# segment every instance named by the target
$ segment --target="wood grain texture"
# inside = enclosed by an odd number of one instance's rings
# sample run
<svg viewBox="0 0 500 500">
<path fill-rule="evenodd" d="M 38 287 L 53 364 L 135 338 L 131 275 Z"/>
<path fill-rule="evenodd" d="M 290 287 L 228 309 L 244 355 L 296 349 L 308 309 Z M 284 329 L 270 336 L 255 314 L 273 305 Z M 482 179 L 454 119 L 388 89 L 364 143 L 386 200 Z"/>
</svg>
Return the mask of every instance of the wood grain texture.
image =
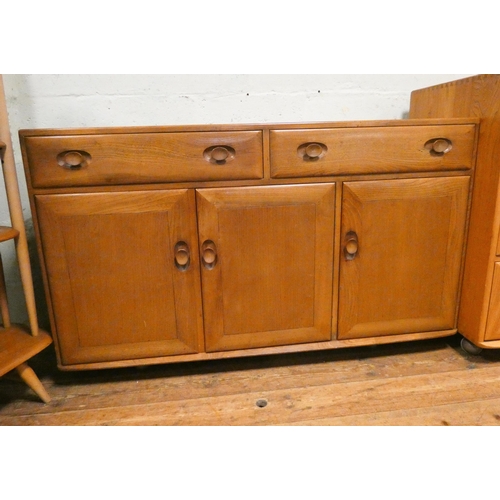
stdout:
<svg viewBox="0 0 500 500">
<path fill-rule="evenodd" d="M 41 382 L 36 375 L 32 368 L 25 363 L 23 363 L 16 367 L 16 371 L 19 375 L 22 380 L 31 388 L 44 403 L 48 404 L 51 400 L 51 398 Z"/>
<path fill-rule="evenodd" d="M 7 293 L 3 263 L 0 253 L 0 309 L 2 324 L 4 328 L 10 328 L 11 324 Z"/>
<path fill-rule="evenodd" d="M 257 179 L 263 177 L 262 156 L 262 133 L 258 131 L 247 131 L 243 132 L 188 132 L 145 134 L 129 134 L 41 137 L 28 137 L 25 141 L 26 155 L 30 169 L 32 186 L 37 187 L 101 185 L 114 184 L 151 183 L 165 181 L 179 181 L 221 179 Z M 62 167 L 58 160 L 58 156 L 65 151 L 82 151 L 90 155 L 90 159 L 85 167 L 74 170 Z M 229 146 L 235 150 L 234 158 L 224 163 L 218 164 L 210 162 L 204 155 L 205 150 L 218 146 Z"/>
<path fill-rule="evenodd" d="M 5 226 L 0 226 L 0 242 L 7 241 L 11 239 L 17 238 L 19 234 L 19 231 L 11 227 Z"/>
<path fill-rule="evenodd" d="M 500 211 L 498 199 L 498 191 L 500 168 L 500 75 L 479 75 L 446 84 L 414 91 L 411 96 L 410 118 L 451 118 L 469 116 L 481 118 L 476 165 L 476 170 L 465 261 L 464 277 L 460 305 L 459 321 L 458 325 L 460 332 L 473 342 L 484 342 L 490 305 L 499 304 L 498 300 L 490 299 L 493 278 L 494 258 L 497 252 L 500 226 Z M 500 338 L 500 330 L 495 337 Z M 492 334 L 491 329 L 489 333 L 490 339 Z"/>
<path fill-rule="evenodd" d="M 191 249 L 197 249 L 197 232 L 194 211 L 194 193 L 185 189 L 150 193 L 116 193 L 38 196 L 36 200 L 43 237 L 42 241 L 47 268 L 51 281 L 50 293 L 55 312 L 56 321 L 53 327 L 61 343 L 61 364 L 133 358 L 203 351 L 198 254 L 192 251 L 190 268 L 181 272 L 174 264 L 174 250 L 177 242 L 185 241 Z"/>
<path fill-rule="evenodd" d="M 271 176 L 275 178 L 299 177 L 313 175 L 318 176 L 347 174 L 405 172 L 421 172 L 437 170 L 466 170 L 472 167 L 474 160 L 475 125 L 463 125 L 456 127 L 444 126 L 398 127 L 341 129 L 279 130 L 271 131 Z M 308 161 L 304 160 L 300 152 L 300 145 L 322 142 L 327 151 L 319 157 Z M 448 138 L 454 145 L 448 153 L 441 155 L 431 154 L 430 148 L 425 146 L 429 141 L 438 138 Z"/>
<path fill-rule="evenodd" d="M 246 349 L 237 349 L 225 351 L 219 351 L 190 354 L 180 354 L 173 356 L 152 357 L 133 359 L 122 359 L 115 361 L 109 361 L 64 365 L 58 365 L 59 370 L 67 372 L 76 371 L 89 371 L 106 368 L 138 367 L 162 364 L 171 364 L 228 359 L 237 359 L 249 357 L 255 357 L 279 354 L 304 353 L 311 351 L 318 351 L 337 350 L 347 348 L 402 343 L 418 340 L 433 339 L 453 336 L 457 333 L 457 329 L 436 331 L 362 338 L 304 343 Z"/>
<path fill-rule="evenodd" d="M 497 351 L 481 357 L 467 355 L 458 349 L 458 339 L 453 338 L 448 341 L 437 339 L 404 344 L 329 351 L 180 365 L 157 366 L 139 370 L 129 369 L 75 373 L 64 373 L 55 371 L 51 351 L 45 351 L 32 362 L 52 397 L 51 405 L 40 405 L 28 391 L 20 394 L 21 385 L 13 378 L 0 379 L 0 425 L 84 426 L 89 425 L 241 426 L 308 425 L 325 426 L 450 425 L 491 426 L 500 424 L 500 359 Z M 256 406 L 257 399 L 266 399 L 266 407 Z"/>
<path fill-rule="evenodd" d="M 484 337 L 484 341 L 498 340 L 500 337 L 500 309 L 499 305 L 500 291 L 500 262 L 496 262 L 494 265 L 494 269 L 491 292 L 489 305 L 489 309 L 487 325 Z"/>
<path fill-rule="evenodd" d="M 33 337 L 26 328 L 20 325 L 11 325 L 11 328 L 0 328 L 0 376 L 14 369 L 40 352 L 52 343 L 52 338 L 47 332 L 40 330 L 39 335 Z"/>
<path fill-rule="evenodd" d="M 332 183 L 312 186 L 286 186 L 201 190 L 197 191 L 200 244 L 205 241 L 214 241 L 217 247 L 218 261 L 213 269 L 202 269 L 205 335 L 208 351 L 238 349 L 331 339 L 332 267 L 335 197 L 335 187 Z"/>
<path fill-rule="evenodd" d="M 75 136 L 92 134 L 103 135 L 131 133 L 136 134 L 157 133 L 188 132 L 233 132 L 277 129 L 282 130 L 311 128 L 320 129 L 326 129 L 334 127 L 345 128 L 368 127 L 389 127 L 394 126 L 409 127 L 417 125 L 454 125 L 478 123 L 474 118 L 466 118 L 413 119 L 397 120 L 372 120 L 305 122 L 290 123 L 276 122 L 259 123 L 205 124 L 163 125 L 147 126 L 91 127 L 29 129 L 23 129 L 18 132 L 21 142 L 30 137 L 63 136 L 70 135 Z"/>
<path fill-rule="evenodd" d="M 359 249 L 354 259 L 350 260 L 341 254 L 340 274 L 339 339 L 450 329 L 455 327 L 460 274 L 460 265 L 464 248 L 464 235 L 468 204 L 469 182 L 468 177 L 452 178 L 348 182 L 343 184 L 342 235 L 354 232 L 359 240 Z"/>
<path fill-rule="evenodd" d="M 394 319 L 392 327 L 373 336 L 337 337 L 339 289 L 341 190 L 333 187 L 357 179 L 410 182 L 423 174 L 415 166 L 426 162 L 427 176 L 438 181 L 445 175 L 465 183 L 472 172 L 476 119 L 445 120 L 356 122 L 333 124 L 262 124 L 258 126 L 202 126 L 71 130 L 21 131 L 20 136 L 35 223 L 45 272 L 46 286 L 62 370 L 86 370 L 94 368 L 258 355 L 264 353 L 337 348 L 355 344 L 384 343 L 455 334 L 455 321 L 421 322 L 420 329 Z M 343 177 L 307 170 L 305 178 L 270 179 L 274 156 L 278 151 L 271 134 L 301 134 L 306 130 L 316 129 L 322 138 L 333 135 L 352 150 L 352 168 Z M 62 140 L 81 148 L 90 137 L 97 141 L 93 146 L 105 160 L 96 187 L 84 180 L 72 184 L 58 178 L 43 186 L 33 175 L 49 179 L 52 174 L 35 166 L 38 155 L 43 163 L 48 151 Z M 186 192 L 197 201 L 186 206 L 186 219 L 197 234 L 185 249 L 183 242 L 175 237 L 167 244 L 160 228 L 166 224 L 166 214 L 152 216 L 143 201 L 173 191 Z M 204 150 L 204 169 L 225 166 L 212 164 L 224 156 L 236 165 L 239 149 L 219 138 L 239 136 L 252 139 L 254 156 L 246 158 L 254 166 L 259 164 L 260 174 L 256 178 L 213 176 L 208 171 L 189 178 L 191 165 L 197 166 L 194 145 L 212 137 L 214 142 Z M 170 270 L 164 271 L 167 245 L 175 250 L 168 258 L 179 271 L 188 255 L 195 255 L 201 281 L 192 284 L 191 294 L 201 294 L 202 298 L 190 299 L 191 308 L 176 307 L 162 317 L 162 334 L 158 310 L 178 296 L 172 293 Z M 163 350 L 158 348 L 173 332 L 180 318 L 194 314 L 203 315 L 203 327 L 199 322 L 196 348 Z M 75 151 L 63 154 L 64 165 L 82 167 L 75 171 L 57 165 L 64 175 L 84 175 L 95 164 L 96 153 Z M 435 140 L 446 150 L 450 144 L 442 139 L 445 134 L 450 137 L 453 148 L 442 157 L 430 152 L 429 140 Z M 119 199 L 128 207 L 110 215 L 97 206 Z M 144 173 L 145 177 L 112 177 L 124 165 Z M 146 322 L 149 315 L 155 328 L 137 334 L 129 323 Z M 309 157 L 321 156 L 326 150 L 318 145 L 304 148 Z M 134 268 L 127 263 L 140 261 L 137 248 L 149 258 Z M 114 287 L 125 295 L 124 303 L 117 305 Z M 77 200 L 102 200 L 84 203 L 85 210 L 75 209 Z M 162 298 L 152 290 L 154 280 L 164 292 Z M 143 246 L 130 245 L 132 231 Z M 64 214 L 64 200 L 72 200 L 70 212 Z M 409 169 L 400 173 L 397 163 L 408 163 Z M 141 170 L 133 166 L 133 158 L 140 160 Z M 432 201 L 421 211 L 433 210 Z M 88 232 L 94 234 L 92 242 L 85 236 Z M 60 329 L 61 317 L 68 325 Z M 168 176 L 169 169 L 175 170 L 175 176 Z M 147 277 L 145 286 L 138 275 Z M 432 299 L 420 299 L 428 305 Z M 70 252 L 57 250 L 71 247 Z"/>
</svg>

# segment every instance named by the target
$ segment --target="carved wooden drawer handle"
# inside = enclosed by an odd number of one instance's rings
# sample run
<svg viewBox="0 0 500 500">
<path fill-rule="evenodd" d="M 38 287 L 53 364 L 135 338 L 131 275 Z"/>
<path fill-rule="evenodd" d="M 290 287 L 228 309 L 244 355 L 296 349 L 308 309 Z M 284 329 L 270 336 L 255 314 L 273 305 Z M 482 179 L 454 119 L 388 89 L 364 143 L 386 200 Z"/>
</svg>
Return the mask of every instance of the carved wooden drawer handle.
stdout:
<svg viewBox="0 0 500 500">
<path fill-rule="evenodd" d="M 57 161 L 60 166 L 73 170 L 77 170 L 86 167 L 90 163 L 91 159 L 90 154 L 84 151 L 74 150 L 61 152 L 57 157 Z"/>
<path fill-rule="evenodd" d="M 202 258 L 202 262 L 205 268 L 210 270 L 214 268 L 217 262 L 217 250 L 214 242 L 210 240 L 206 240 L 202 245 L 201 250 Z"/>
<path fill-rule="evenodd" d="M 437 156 L 441 156 L 449 152 L 452 148 L 452 144 L 451 140 L 444 138 L 435 138 L 428 141 L 425 145 L 426 149 L 430 150 L 431 155 Z"/>
<path fill-rule="evenodd" d="M 216 147 L 212 150 L 211 155 L 212 159 L 213 159 L 218 162 L 226 160 L 229 157 L 230 153 L 228 149 L 222 146 L 218 146 L 220 147 Z"/>
<path fill-rule="evenodd" d="M 234 159 L 236 154 L 234 148 L 226 145 L 220 145 L 206 148 L 203 154 L 205 159 L 205 160 L 213 164 L 219 165 L 223 165 L 230 161 Z"/>
<path fill-rule="evenodd" d="M 300 145 L 297 150 L 298 155 L 305 161 L 316 161 L 323 157 L 326 153 L 328 149 L 325 144 L 321 143 L 311 142 L 313 143 L 305 143 Z"/>
<path fill-rule="evenodd" d="M 179 270 L 184 271 L 188 269 L 190 262 L 190 253 L 188 245 L 183 241 L 181 241 L 176 244 L 174 251 L 174 257 L 176 266 Z"/>
<path fill-rule="evenodd" d="M 349 231 L 345 236 L 344 245 L 344 255 L 346 260 L 353 260 L 357 256 L 358 252 L 358 238 L 357 234 L 353 231 Z"/>
</svg>

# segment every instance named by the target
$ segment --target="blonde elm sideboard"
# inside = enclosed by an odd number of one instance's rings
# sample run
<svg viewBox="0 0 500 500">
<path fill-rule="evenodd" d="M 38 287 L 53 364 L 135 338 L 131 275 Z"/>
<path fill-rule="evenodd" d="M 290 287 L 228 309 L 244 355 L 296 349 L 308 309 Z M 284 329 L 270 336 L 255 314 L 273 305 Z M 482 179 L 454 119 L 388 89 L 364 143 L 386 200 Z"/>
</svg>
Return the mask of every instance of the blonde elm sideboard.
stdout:
<svg viewBox="0 0 500 500">
<path fill-rule="evenodd" d="M 30 130 L 19 132 L 59 369 L 77 370 L 314 350 L 442 337 L 459 332 L 460 306 L 470 238 L 469 215 L 478 183 L 476 166 L 477 142 L 482 124 L 480 117 L 463 116 L 364 122 Z"/>
</svg>

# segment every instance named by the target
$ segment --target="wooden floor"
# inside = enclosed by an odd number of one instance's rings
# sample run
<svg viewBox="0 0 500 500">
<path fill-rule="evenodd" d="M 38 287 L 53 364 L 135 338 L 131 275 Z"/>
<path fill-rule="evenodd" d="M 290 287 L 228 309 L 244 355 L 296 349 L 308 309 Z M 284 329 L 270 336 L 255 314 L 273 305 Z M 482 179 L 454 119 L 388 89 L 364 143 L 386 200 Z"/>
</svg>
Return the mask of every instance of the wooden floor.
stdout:
<svg viewBox="0 0 500 500">
<path fill-rule="evenodd" d="M 49 406 L 39 402 L 31 390 L 9 373 L 0 380 L 0 426 L 115 426 L 124 425 L 147 426 L 266 426 L 270 425 L 335 426 L 491 426 L 500 424 L 500 351 L 485 351 L 479 356 L 468 355 L 461 350 L 458 337 L 419 342 L 286 355 L 132 368 L 81 372 L 62 372 L 57 370 L 52 345 L 30 362 L 53 399 Z"/>
</svg>

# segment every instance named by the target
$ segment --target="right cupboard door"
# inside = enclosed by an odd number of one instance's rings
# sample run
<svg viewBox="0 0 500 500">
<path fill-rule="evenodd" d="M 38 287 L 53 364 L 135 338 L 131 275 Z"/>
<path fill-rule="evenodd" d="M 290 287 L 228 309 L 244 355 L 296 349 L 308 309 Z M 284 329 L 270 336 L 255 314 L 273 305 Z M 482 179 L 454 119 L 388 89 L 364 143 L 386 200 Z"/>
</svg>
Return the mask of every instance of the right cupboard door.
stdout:
<svg viewBox="0 0 500 500">
<path fill-rule="evenodd" d="M 339 312 L 338 339 L 347 339 L 454 329 L 456 325 L 456 311 L 466 224 L 469 187 L 469 177 L 440 177 L 432 178 L 345 182 L 343 186 L 341 238 Z"/>
</svg>

